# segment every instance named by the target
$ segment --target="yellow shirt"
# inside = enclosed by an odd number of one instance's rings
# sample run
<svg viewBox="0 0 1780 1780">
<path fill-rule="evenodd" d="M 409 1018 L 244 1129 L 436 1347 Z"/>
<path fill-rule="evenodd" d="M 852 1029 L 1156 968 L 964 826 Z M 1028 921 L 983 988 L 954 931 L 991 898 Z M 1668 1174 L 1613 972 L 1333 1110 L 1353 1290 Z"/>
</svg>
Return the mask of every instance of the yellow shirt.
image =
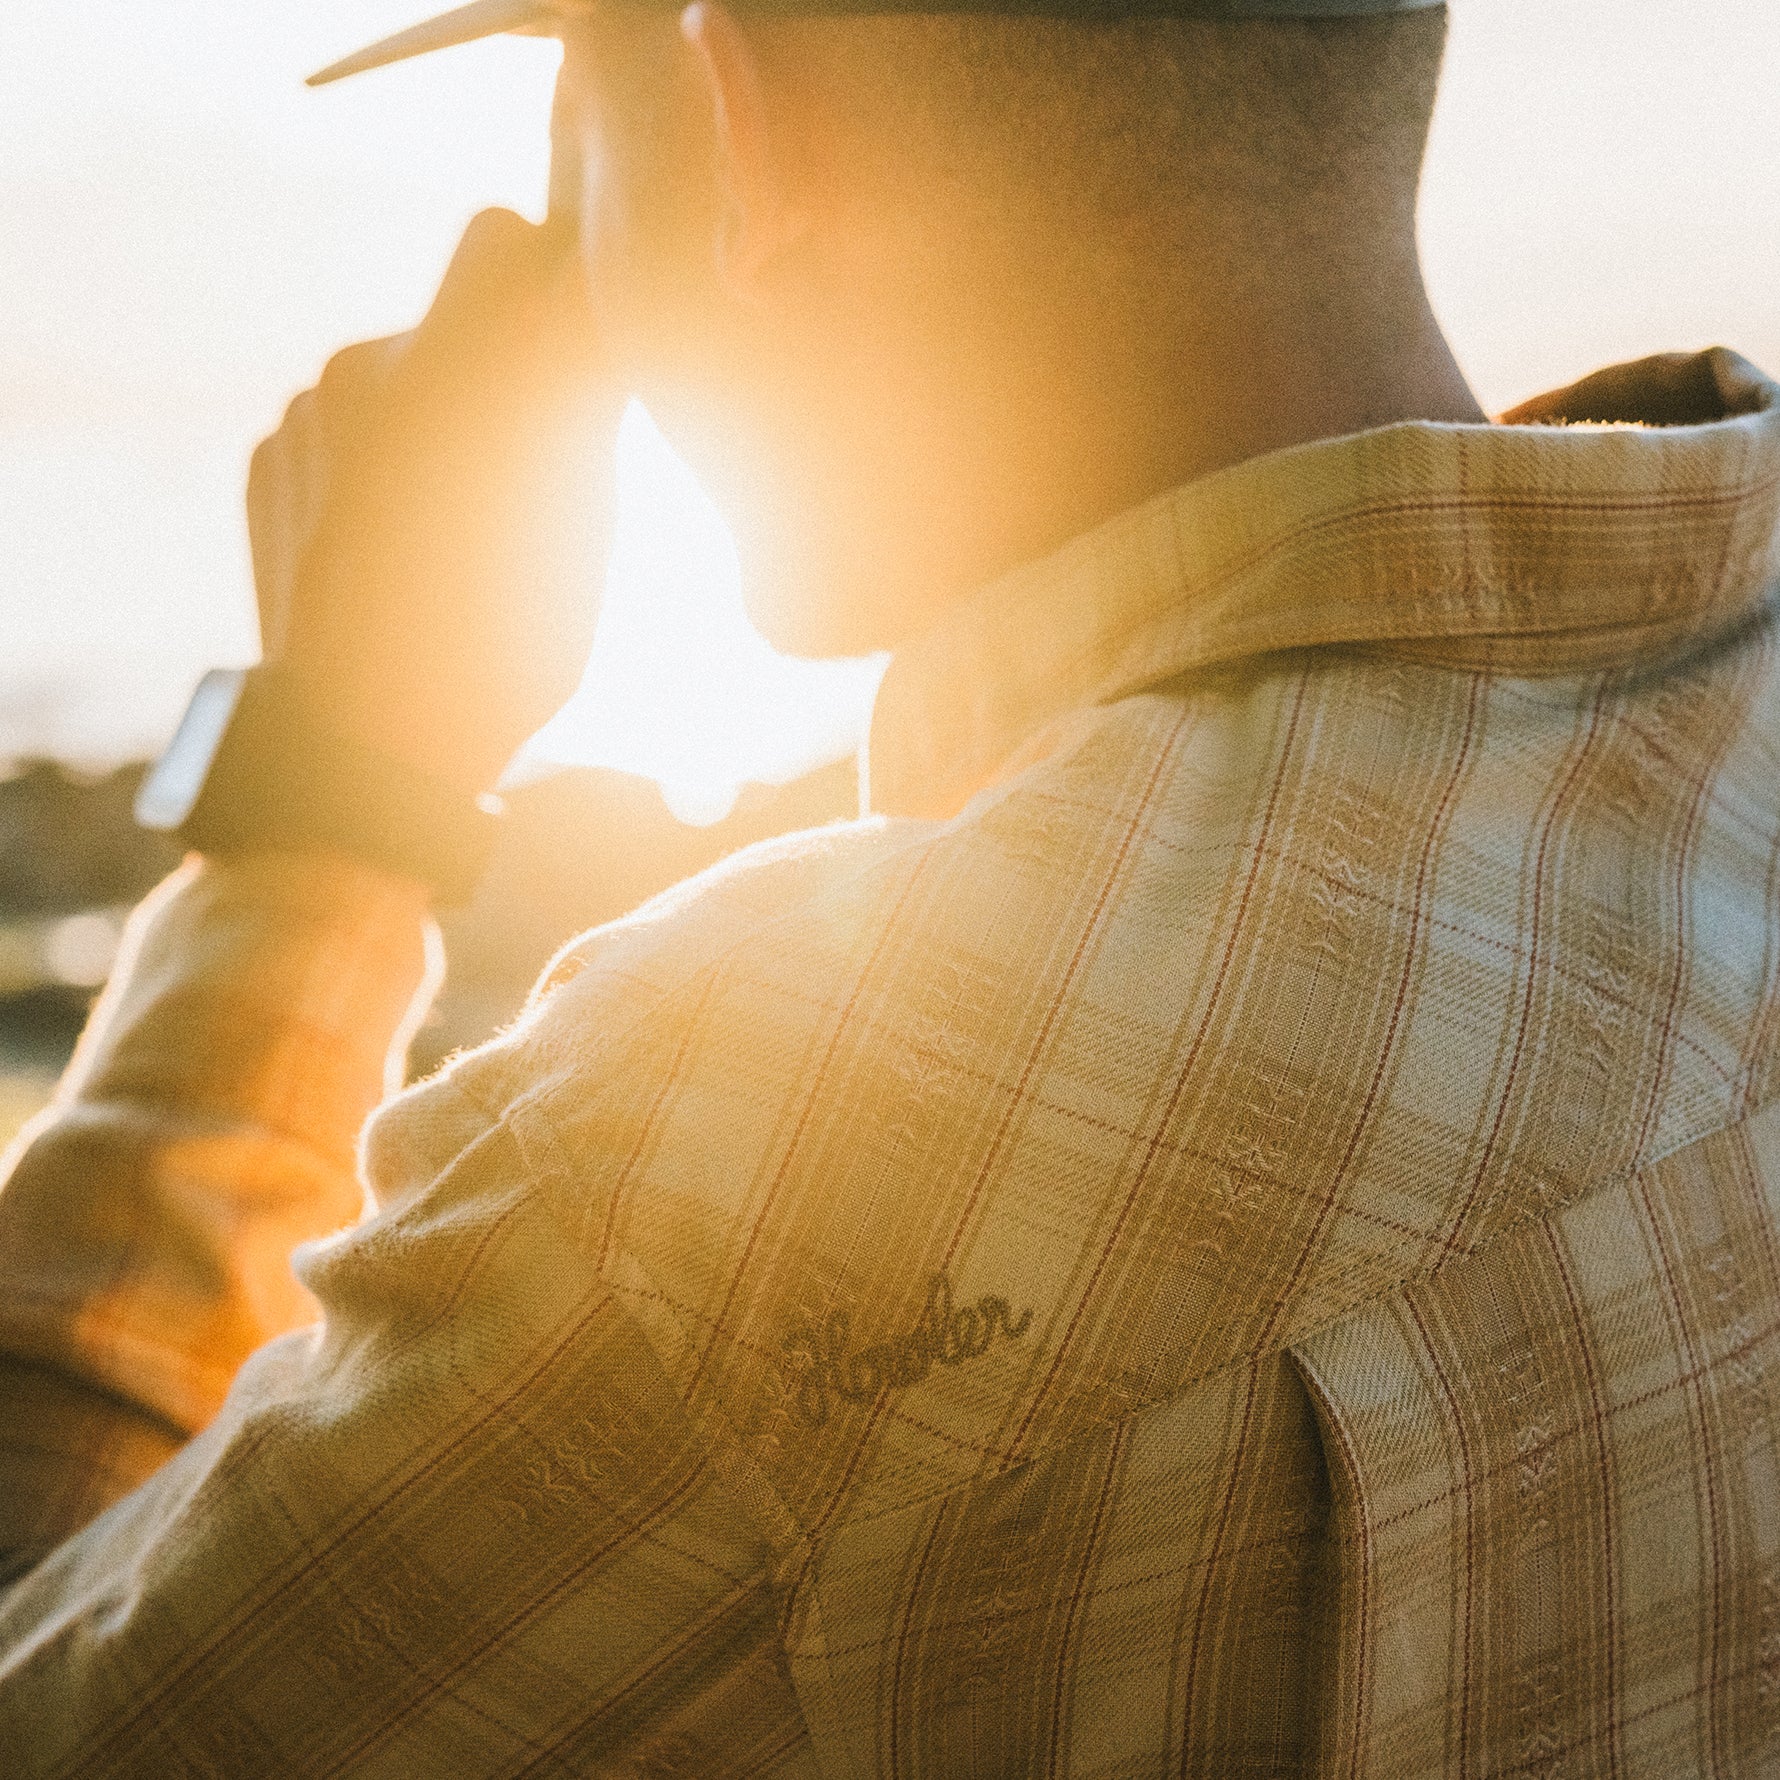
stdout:
<svg viewBox="0 0 1780 1780">
<path fill-rule="evenodd" d="M 0 1603 L 0 1768 L 9 1774 L 1094 1776 L 1749 1775 L 1780 1770 L 1780 713 L 1771 614 L 1780 568 L 1780 391 L 1725 353 L 1608 379 L 1689 425 L 1401 425 L 1261 458 L 1164 496 L 986 590 L 891 666 L 870 742 L 875 817 L 754 849 L 568 950 L 515 1030 L 381 1108 L 363 1143 L 374 1213 L 361 1220 L 352 1138 L 426 972 L 422 914 L 394 884 L 311 860 L 189 867 L 153 899 L 58 1103 L 21 1145 L 0 1208 L 0 1535 L 17 1575 Z"/>
</svg>

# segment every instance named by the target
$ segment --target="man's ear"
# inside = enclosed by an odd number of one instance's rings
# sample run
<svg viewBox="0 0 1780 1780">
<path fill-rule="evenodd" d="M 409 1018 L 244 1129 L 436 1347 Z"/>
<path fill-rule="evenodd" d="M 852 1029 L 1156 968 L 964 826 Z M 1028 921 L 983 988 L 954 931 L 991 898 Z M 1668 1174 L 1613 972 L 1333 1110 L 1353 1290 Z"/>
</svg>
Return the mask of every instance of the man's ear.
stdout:
<svg viewBox="0 0 1780 1780">
<path fill-rule="evenodd" d="M 732 14 L 717 0 L 696 0 L 681 13 L 680 28 L 702 71 L 712 111 L 718 182 L 724 198 L 716 250 L 720 273 L 743 298 L 761 295 L 781 254 L 804 234 L 809 219 L 797 201 L 793 168 L 785 152 L 783 119 L 778 116 L 756 48 Z"/>
</svg>

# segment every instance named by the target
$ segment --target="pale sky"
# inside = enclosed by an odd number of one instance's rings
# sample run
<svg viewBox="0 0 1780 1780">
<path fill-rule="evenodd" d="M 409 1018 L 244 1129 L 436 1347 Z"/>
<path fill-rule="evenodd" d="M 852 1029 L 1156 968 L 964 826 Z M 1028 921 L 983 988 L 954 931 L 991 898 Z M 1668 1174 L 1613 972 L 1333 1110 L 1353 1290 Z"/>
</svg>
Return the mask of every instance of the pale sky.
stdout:
<svg viewBox="0 0 1780 1780">
<path fill-rule="evenodd" d="M 239 496 L 250 447 L 338 345 L 412 323 L 467 216 L 493 201 L 533 210 L 542 187 L 552 46 L 504 39 L 311 93 L 300 78 L 345 49 L 424 14 L 422 0 L 10 0 L 0 10 L 0 751 L 50 747 L 89 758 L 156 746 L 203 666 L 251 658 L 255 648 Z M 1453 0 L 1453 43 L 1424 202 L 1424 238 L 1435 301 L 1479 394 L 1492 409 L 1621 357 L 1721 341 L 1780 371 L 1780 8 L 1771 0 Z M 631 424 L 619 554 L 587 688 L 546 739 L 549 752 L 655 773 L 688 813 L 717 811 L 738 779 L 782 776 L 845 747 L 863 719 L 875 670 L 784 663 L 745 629 L 722 528 L 638 416 Z"/>
</svg>

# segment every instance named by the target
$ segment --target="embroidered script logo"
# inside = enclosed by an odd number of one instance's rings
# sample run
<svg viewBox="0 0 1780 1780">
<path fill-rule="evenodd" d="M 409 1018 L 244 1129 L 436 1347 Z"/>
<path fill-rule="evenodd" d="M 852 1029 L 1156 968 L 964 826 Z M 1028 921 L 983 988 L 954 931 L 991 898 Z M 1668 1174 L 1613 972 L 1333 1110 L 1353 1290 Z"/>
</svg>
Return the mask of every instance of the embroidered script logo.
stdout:
<svg viewBox="0 0 1780 1780">
<path fill-rule="evenodd" d="M 1013 1341 L 1023 1336 L 1034 1315 L 1029 1307 L 1015 1319 L 1005 1297 L 984 1295 L 973 1304 L 954 1306 L 951 1283 L 943 1273 L 933 1278 L 925 1307 L 913 1330 L 903 1337 L 852 1350 L 849 1312 L 839 1308 L 819 1324 L 806 1322 L 784 1341 L 787 1377 L 796 1415 L 807 1427 L 818 1428 L 827 1422 L 834 1397 L 851 1404 L 871 1404 L 883 1390 L 907 1387 L 923 1380 L 935 1365 L 957 1366 L 983 1355 L 998 1335 Z"/>
</svg>

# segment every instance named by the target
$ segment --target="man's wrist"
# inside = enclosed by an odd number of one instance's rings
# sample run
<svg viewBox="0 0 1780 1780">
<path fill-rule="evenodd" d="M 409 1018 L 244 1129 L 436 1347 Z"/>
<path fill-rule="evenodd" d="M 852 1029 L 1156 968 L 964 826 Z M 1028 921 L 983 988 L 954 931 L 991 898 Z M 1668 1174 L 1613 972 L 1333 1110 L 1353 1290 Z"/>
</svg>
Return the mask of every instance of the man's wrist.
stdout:
<svg viewBox="0 0 1780 1780">
<path fill-rule="evenodd" d="M 174 831 L 194 850 L 223 859 L 272 852 L 345 854 L 395 876 L 419 880 L 445 904 L 467 901 L 482 873 L 495 837 L 499 806 L 400 757 L 359 740 L 317 714 L 300 681 L 275 666 L 244 673 L 219 672 L 206 677 L 175 740 L 145 785 L 136 809 L 145 825 Z"/>
</svg>

